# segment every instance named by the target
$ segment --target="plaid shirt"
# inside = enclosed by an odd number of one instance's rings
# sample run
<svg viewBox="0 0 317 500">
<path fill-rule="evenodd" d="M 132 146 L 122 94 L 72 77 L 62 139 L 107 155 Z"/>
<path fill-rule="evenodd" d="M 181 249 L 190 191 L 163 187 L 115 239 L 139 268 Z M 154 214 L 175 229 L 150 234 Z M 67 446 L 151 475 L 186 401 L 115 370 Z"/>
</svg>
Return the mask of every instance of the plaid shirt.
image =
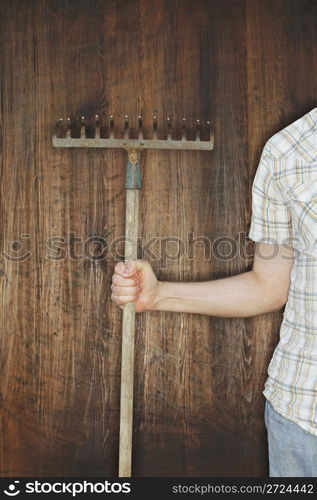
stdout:
<svg viewBox="0 0 317 500">
<path fill-rule="evenodd" d="M 254 180 L 252 190 L 252 214 L 249 238 L 255 241 L 272 244 L 291 244 L 294 249 L 294 263 L 292 267 L 289 293 L 280 331 L 280 339 L 268 368 L 268 376 L 263 393 L 272 404 L 276 411 L 311 433 L 317 436 L 317 107 L 273 136 L 265 144 Z"/>
</svg>

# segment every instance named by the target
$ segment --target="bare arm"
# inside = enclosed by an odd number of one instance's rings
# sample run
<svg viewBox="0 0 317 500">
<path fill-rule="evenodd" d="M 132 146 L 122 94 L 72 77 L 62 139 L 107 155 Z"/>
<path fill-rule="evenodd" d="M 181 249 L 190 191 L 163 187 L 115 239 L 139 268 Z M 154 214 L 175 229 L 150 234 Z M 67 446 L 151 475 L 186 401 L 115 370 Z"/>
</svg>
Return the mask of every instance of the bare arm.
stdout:
<svg viewBox="0 0 317 500">
<path fill-rule="evenodd" d="M 127 302 L 134 301 L 138 312 L 151 310 L 194 313 L 225 317 L 244 317 L 253 316 L 279 309 L 284 305 L 287 299 L 290 279 L 290 273 L 293 263 L 293 250 L 285 246 L 256 243 L 253 270 L 234 276 L 216 280 L 200 282 L 161 282 L 157 280 L 149 263 L 141 260 L 132 261 L 127 264 L 121 263 L 117 264 L 113 277 L 112 292 L 112 298 L 120 306 Z"/>
</svg>

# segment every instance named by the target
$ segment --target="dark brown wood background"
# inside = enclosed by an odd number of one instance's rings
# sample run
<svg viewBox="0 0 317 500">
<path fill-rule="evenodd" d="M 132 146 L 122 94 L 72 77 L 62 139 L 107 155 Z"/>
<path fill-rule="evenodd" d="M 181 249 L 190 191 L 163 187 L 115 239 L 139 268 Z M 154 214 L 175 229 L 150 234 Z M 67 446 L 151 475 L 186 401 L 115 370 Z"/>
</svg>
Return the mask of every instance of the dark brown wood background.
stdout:
<svg viewBox="0 0 317 500">
<path fill-rule="evenodd" d="M 144 156 L 144 186 L 142 201 L 140 256 L 147 242 L 156 237 L 151 261 L 161 280 L 202 280 L 235 274 L 251 267 L 251 260 L 236 254 L 232 259 L 205 258 L 201 243 L 196 244 L 193 258 L 189 255 L 170 258 L 158 250 L 163 237 L 186 238 L 188 233 L 213 240 L 224 235 L 237 240 L 239 233 L 249 229 L 251 183 L 263 145 L 270 136 L 316 106 L 317 84 L 317 0 L 5 0 L 1 0 L 1 189 L 0 212 L 1 258 L 1 427 L 0 470 L 2 476 L 100 476 L 117 474 L 118 448 L 121 312 L 110 301 L 109 287 L 113 268 L 123 246 L 108 251 L 106 257 L 98 260 L 98 246 L 89 245 L 89 238 L 106 237 L 109 244 L 124 235 L 124 186 L 125 152 L 105 150 L 54 150 L 51 144 L 52 125 L 59 117 L 113 113 L 117 116 L 144 114 L 148 132 L 153 111 L 161 118 L 170 114 L 180 117 L 211 119 L 215 132 L 214 152 L 147 152 Z M 221 319 L 196 315 L 147 313 L 139 315 L 136 345 L 133 474 L 137 476 L 259 476 L 267 474 L 267 455 L 262 393 L 267 366 L 278 337 L 280 314 L 270 314 L 252 319 Z M 60 237 L 60 253 L 49 251 L 46 244 L 53 237 Z"/>
</svg>

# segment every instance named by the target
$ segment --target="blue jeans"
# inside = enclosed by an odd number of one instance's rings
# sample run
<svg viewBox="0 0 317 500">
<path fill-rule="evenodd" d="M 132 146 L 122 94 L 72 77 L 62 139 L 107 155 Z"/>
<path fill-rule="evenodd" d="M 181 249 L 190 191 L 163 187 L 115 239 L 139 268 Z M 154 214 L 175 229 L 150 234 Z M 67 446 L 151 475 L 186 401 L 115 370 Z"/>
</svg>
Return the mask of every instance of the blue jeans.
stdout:
<svg viewBox="0 0 317 500">
<path fill-rule="evenodd" d="M 275 411 L 271 403 L 266 399 L 265 408 L 265 423 L 268 436 L 270 477 L 317 477 L 317 436 L 305 430 L 297 424 L 287 419 Z"/>
</svg>

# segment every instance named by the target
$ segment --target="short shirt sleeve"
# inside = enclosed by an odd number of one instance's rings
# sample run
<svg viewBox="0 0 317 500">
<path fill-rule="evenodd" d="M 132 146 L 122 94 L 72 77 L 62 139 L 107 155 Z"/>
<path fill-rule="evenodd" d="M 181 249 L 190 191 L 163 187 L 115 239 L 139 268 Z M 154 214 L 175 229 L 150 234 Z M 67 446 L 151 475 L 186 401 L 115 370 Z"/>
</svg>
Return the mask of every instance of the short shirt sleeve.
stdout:
<svg viewBox="0 0 317 500">
<path fill-rule="evenodd" d="M 292 237 L 291 224 L 291 216 L 289 208 L 284 201 L 278 186 L 274 177 L 273 164 L 276 160 L 270 155 L 268 143 L 265 144 L 252 186 L 252 208 L 251 223 L 248 237 L 252 240 L 259 242 L 270 244 L 285 244 L 289 243 Z"/>
</svg>

